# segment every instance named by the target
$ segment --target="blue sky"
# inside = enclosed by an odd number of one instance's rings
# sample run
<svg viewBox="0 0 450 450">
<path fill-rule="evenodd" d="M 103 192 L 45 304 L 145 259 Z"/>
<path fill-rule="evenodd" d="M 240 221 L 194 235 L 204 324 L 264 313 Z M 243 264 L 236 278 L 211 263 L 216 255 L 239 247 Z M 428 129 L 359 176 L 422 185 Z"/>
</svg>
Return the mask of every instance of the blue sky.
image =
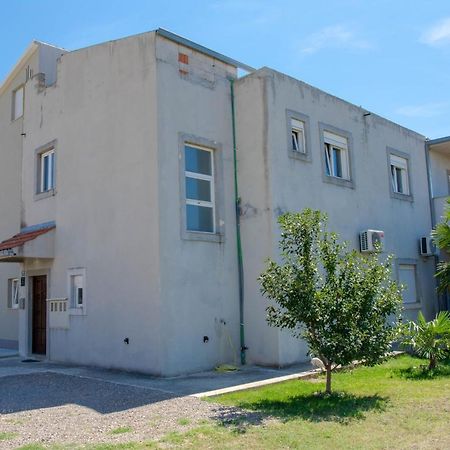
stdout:
<svg viewBox="0 0 450 450">
<path fill-rule="evenodd" d="M 4 78 L 32 40 L 36 39 L 64 47 L 70 50 L 113 39 L 162 27 L 255 67 L 267 66 L 288 74 L 404 125 L 432 138 L 450 135 L 450 2 L 446 0 L 333 0 L 326 1 L 277 0 L 213 0 L 209 1 L 93 0 L 64 1 L 60 0 L 16 0 L 2 3 L 0 22 L 0 79 Z"/>
</svg>

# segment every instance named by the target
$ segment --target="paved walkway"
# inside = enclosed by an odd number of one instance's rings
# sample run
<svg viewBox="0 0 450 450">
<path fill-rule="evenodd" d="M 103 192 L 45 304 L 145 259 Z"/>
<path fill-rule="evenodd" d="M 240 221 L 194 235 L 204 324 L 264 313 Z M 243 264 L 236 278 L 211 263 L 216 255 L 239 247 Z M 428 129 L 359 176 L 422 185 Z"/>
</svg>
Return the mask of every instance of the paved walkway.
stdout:
<svg viewBox="0 0 450 450">
<path fill-rule="evenodd" d="M 183 376 L 164 378 L 156 377 L 148 375 L 96 368 L 52 363 L 44 361 L 38 362 L 22 362 L 22 358 L 15 357 L 0 360 L 0 377 L 40 373 L 47 372 L 84 378 L 149 389 L 169 394 L 173 396 L 185 396 L 190 395 L 198 397 L 213 395 L 240 389 L 296 378 L 313 369 L 310 363 L 300 364 L 286 368 L 278 369 L 255 366 L 243 366 L 238 371 L 229 372 L 207 371 Z"/>
</svg>

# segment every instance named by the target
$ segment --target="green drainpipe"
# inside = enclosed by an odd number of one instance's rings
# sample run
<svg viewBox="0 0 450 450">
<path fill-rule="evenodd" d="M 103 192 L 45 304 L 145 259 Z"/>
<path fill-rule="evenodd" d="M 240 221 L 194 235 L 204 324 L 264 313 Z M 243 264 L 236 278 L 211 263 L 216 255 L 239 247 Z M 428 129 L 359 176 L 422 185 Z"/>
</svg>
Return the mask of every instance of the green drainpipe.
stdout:
<svg viewBox="0 0 450 450">
<path fill-rule="evenodd" d="M 240 213 L 241 211 L 238 187 L 237 160 L 236 130 L 235 115 L 234 84 L 234 79 L 229 79 L 230 83 L 231 103 L 232 125 L 233 150 L 234 172 L 235 205 L 236 217 L 236 233 L 237 251 L 238 265 L 239 287 L 239 298 L 240 342 L 240 358 L 242 366 L 246 364 L 246 352 L 244 326 L 244 284 L 243 261 L 240 225 Z"/>
</svg>

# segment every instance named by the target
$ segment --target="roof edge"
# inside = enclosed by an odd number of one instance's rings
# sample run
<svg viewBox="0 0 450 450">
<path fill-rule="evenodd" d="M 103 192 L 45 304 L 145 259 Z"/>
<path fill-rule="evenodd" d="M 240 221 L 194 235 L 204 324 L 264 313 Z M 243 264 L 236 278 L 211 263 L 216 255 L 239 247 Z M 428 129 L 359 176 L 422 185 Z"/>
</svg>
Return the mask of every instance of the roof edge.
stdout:
<svg viewBox="0 0 450 450">
<path fill-rule="evenodd" d="M 40 43 L 37 41 L 32 41 L 32 42 L 25 51 L 13 68 L 6 77 L 0 84 L 0 95 L 2 95 L 12 81 L 17 75 L 24 65 L 27 60 L 38 50 Z"/>
<path fill-rule="evenodd" d="M 254 72 L 256 69 L 246 64 L 240 62 L 232 58 L 226 56 L 222 54 L 203 46 L 183 37 L 166 30 L 162 28 L 155 29 L 156 34 L 167 39 L 180 44 L 187 47 L 199 52 L 237 68 L 239 68 L 249 72 Z"/>
</svg>

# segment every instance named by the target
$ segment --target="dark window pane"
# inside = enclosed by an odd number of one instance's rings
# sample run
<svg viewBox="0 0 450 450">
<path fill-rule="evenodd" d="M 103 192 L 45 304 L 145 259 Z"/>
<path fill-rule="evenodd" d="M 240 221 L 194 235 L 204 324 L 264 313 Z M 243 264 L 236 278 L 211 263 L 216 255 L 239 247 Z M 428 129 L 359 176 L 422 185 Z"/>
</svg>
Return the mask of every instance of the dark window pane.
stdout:
<svg viewBox="0 0 450 450">
<path fill-rule="evenodd" d="M 326 171 L 326 175 L 330 176 L 331 175 L 330 168 L 330 163 L 329 159 L 330 157 L 330 153 L 328 144 L 325 144 L 325 157 Z"/>
<path fill-rule="evenodd" d="M 342 167 L 341 154 L 341 150 L 336 148 L 333 148 L 333 160 L 334 172 L 334 176 L 341 178 L 342 178 Z"/>
<path fill-rule="evenodd" d="M 207 201 L 211 201 L 211 182 L 206 180 L 202 180 L 189 177 L 186 177 L 186 198 L 196 200 Z"/>
<path fill-rule="evenodd" d="M 208 175 L 212 175 L 212 163 L 211 152 L 192 147 L 185 145 L 185 167 L 186 171 Z"/>
<path fill-rule="evenodd" d="M 187 230 L 192 231 L 210 232 L 214 232 L 213 221 L 213 209 L 209 207 L 198 206 L 186 204 L 187 226 Z"/>
<path fill-rule="evenodd" d="M 397 186 L 399 194 L 404 192 L 403 188 L 402 175 L 402 171 L 401 169 L 396 167 Z"/>
</svg>

